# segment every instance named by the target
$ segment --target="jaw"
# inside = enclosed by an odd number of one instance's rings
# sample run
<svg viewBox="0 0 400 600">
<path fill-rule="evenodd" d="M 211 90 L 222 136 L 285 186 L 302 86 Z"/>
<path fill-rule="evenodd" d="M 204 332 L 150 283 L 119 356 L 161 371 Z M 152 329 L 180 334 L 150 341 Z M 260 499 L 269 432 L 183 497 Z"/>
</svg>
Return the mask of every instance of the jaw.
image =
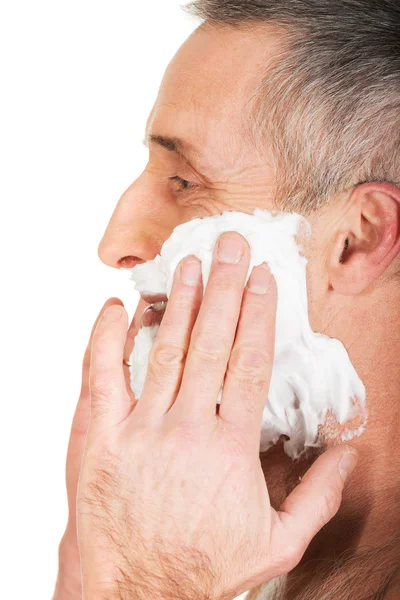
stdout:
<svg viewBox="0 0 400 600">
<path fill-rule="evenodd" d="M 297 460 L 292 460 L 284 451 L 283 447 L 284 439 L 266 451 L 259 454 L 260 461 L 267 485 L 270 498 L 271 506 L 278 511 L 282 503 L 298 484 L 303 476 L 322 452 L 324 450 L 311 448 L 306 452 Z"/>
</svg>

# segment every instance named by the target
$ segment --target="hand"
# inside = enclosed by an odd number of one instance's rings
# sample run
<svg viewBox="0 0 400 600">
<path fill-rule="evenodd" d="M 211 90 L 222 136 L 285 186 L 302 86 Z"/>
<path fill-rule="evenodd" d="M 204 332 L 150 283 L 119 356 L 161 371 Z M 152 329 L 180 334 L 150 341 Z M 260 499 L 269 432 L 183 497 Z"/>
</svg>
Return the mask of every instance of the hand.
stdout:
<svg viewBox="0 0 400 600">
<path fill-rule="evenodd" d="M 114 305 L 123 305 L 120 299 L 112 298 L 105 303 L 98 316 L 93 326 L 88 344 L 84 355 L 82 367 L 82 383 L 79 398 L 73 419 L 67 453 L 66 470 L 66 480 L 68 503 L 68 519 L 67 526 L 59 546 L 59 569 L 56 587 L 53 600 L 75 600 L 81 597 L 81 575 L 79 551 L 77 542 L 76 519 L 76 499 L 79 474 L 90 417 L 90 397 L 89 380 L 91 348 L 93 337 L 97 324 L 107 308 Z M 129 329 L 127 337 L 124 356 L 129 357 L 133 349 L 134 339 L 140 324 L 140 320 L 144 304 L 140 302 Z M 130 375 L 127 367 L 125 372 L 126 382 L 132 401 L 135 401 L 129 385 Z"/>
<path fill-rule="evenodd" d="M 259 456 L 262 411 L 267 397 L 273 359 L 277 287 L 266 266 L 255 268 L 244 292 L 243 288 L 249 264 L 249 247 L 242 237 L 231 232 L 221 239 L 235 242 L 243 250 L 230 253 L 219 244 L 220 254 L 215 253 L 210 278 L 203 300 L 199 262 L 193 256 L 183 261 L 177 269 L 170 299 L 151 354 L 146 382 L 140 400 L 133 403 L 128 392 L 122 364 L 127 326 L 127 312 L 120 306 L 111 306 L 99 321 L 93 338 L 90 371 L 91 418 L 79 482 L 78 497 L 78 536 L 82 566 L 83 598 L 121 598 L 178 600 L 228 599 L 296 567 L 314 535 L 333 517 L 339 508 L 345 476 L 354 468 L 357 457 L 346 447 L 337 447 L 320 456 L 278 511 L 272 510 Z M 216 400 L 223 380 L 224 386 L 220 408 L 216 411 Z"/>
</svg>

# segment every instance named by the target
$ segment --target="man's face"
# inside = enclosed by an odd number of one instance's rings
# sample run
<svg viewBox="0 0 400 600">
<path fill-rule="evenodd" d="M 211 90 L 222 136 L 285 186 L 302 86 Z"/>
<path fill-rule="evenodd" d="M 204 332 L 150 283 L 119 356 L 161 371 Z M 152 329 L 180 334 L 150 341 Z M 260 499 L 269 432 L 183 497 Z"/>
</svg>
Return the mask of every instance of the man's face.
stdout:
<svg viewBox="0 0 400 600">
<path fill-rule="evenodd" d="M 249 99 L 260 79 L 260 70 L 278 42 L 278 35 L 269 34 L 260 41 L 256 28 L 250 33 L 210 28 L 202 26 L 181 47 L 166 70 L 157 98 L 147 122 L 146 134 L 149 151 L 149 161 L 142 174 L 125 192 L 118 203 L 99 248 L 100 259 L 115 267 L 132 267 L 136 262 L 124 258 L 135 255 L 136 261 L 146 261 L 154 257 L 175 226 L 192 218 L 219 214 L 226 209 L 251 213 L 256 206 L 271 210 L 273 203 L 275 178 L 267 147 L 257 152 L 246 129 L 248 123 Z M 160 138 L 180 138 L 188 150 L 186 156 L 162 146 Z"/>
<path fill-rule="evenodd" d="M 149 161 L 143 172 L 121 196 L 99 246 L 99 256 L 103 262 L 116 268 L 130 268 L 138 263 L 153 259 L 176 226 L 193 218 L 219 214 L 226 209 L 250 213 L 257 207 L 269 210 L 280 208 L 274 205 L 276 180 L 271 149 L 266 143 L 256 145 L 249 131 L 251 99 L 270 61 L 274 59 L 282 44 L 282 33 L 267 25 L 252 25 L 249 30 L 207 26 L 203 25 L 190 36 L 178 51 L 165 72 L 156 101 L 147 122 L 146 138 L 149 149 Z M 315 329 L 340 338 L 340 332 L 324 330 L 332 320 L 332 311 L 338 312 L 342 308 L 337 298 L 333 302 L 325 296 L 323 290 L 327 283 L 323 271 L 332 230 L 341 215 L 330 214 L 322 219 L 314 217 L 312 243 L 303 246 L 310 263 L 307 272 L 310 308 L 309 313 L 311 326 Z M 183 140 L 182 154 L 174 150 L 173 139 Z"/>
<path fill-rule="evenodd" d="M 281 42 L 279 33 L 270 28 L 253 26 L 251 31 L 207 27 L 201 26 L 181 47 L 167 68 L 155 103 L 147 122 L 146 137 L 149 150 L 149 160 L 142 174 L 124 193 L 118 203 L 99 247 L 99 256 L 106 264 L 118 268 L 130 268 L 141 262 L 153 259 L 176 226 L 193 218 L 219 214 L 227 209 L 250 213 L 257 207 L 274 211 L 275 175 L 270 148 L 265 144 L 257 149 L 248 130 L 251 106 L 250 100 L 270 59 L 274 56 Z M 325 250 L 318 240 L 329 239 L 329 226 L 319 224 L 312 245 L 308 247 L 309 266 L 308 271 L 311 326 L 322 332 L 323 313 L 330 316 L 330 310 L 323 292 L 325 282 L 322 273 Z M 286 486 L 292 487 L 287 474 L 290 460 L 280 451 L 277 461 L 281 466 L 284 462 Z M 298 470 L 293 475 L 295 484 L 298 480 Z M 274 461 L 273 457 L 268 459 L 270 468 Z"/>
</svg>

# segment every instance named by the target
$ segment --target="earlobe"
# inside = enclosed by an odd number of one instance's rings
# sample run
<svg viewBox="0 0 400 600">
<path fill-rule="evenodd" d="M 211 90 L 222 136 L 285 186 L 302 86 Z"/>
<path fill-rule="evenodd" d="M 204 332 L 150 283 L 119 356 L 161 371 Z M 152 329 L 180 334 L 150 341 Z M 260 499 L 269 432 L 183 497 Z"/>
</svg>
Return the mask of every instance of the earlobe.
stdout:
<svg viewBox="0 0 400 600">
<path fill-rule="evenodd" d="M 340 294 L 345 295 L 355 295 L 361 293 L 387 270 L 400 251 L 400 189 L 393 185 L 384 183 L 374 182 L 356 186 L 348 200 L 350 208 L 346 213 L 346 228 L 336 234 L 331 254 L 330 267 L 330 280 L 332 288 Z"/>
</svg>

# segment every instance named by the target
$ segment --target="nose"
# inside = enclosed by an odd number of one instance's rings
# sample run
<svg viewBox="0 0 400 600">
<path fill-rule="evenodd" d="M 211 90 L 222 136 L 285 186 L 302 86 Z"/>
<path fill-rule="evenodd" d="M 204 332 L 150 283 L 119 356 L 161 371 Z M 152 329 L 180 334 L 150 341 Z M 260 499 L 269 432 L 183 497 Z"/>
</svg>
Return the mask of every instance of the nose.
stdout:
<svg viewBox="0 0 400 600">
<path fill-rule="evenodd" d="M 150 222 L 142 218 L 133 217 L 130 221 L 120 215 L 118 205 L 112 216 L 98 248 L 98 255 L 101 261 L 107 265 L 116 268 L 132 268 L 138 264 L 153 259 L 159 252 L 163 242 L 160 238 Z"/>
<path fill-rule="evenodd" d="M 151 260 L 159 253 L 162 245 L 179 222 L 179 216 L 173 206 L 163 198 L 160 188 L 156 189 L 139 179 L 134 182 L 123 194 L 117 204 L 98 248 L 98 255 L 101 261 L 107 265 L 116 268 L 132 268 L 138 264 Z"/>
</svg>

